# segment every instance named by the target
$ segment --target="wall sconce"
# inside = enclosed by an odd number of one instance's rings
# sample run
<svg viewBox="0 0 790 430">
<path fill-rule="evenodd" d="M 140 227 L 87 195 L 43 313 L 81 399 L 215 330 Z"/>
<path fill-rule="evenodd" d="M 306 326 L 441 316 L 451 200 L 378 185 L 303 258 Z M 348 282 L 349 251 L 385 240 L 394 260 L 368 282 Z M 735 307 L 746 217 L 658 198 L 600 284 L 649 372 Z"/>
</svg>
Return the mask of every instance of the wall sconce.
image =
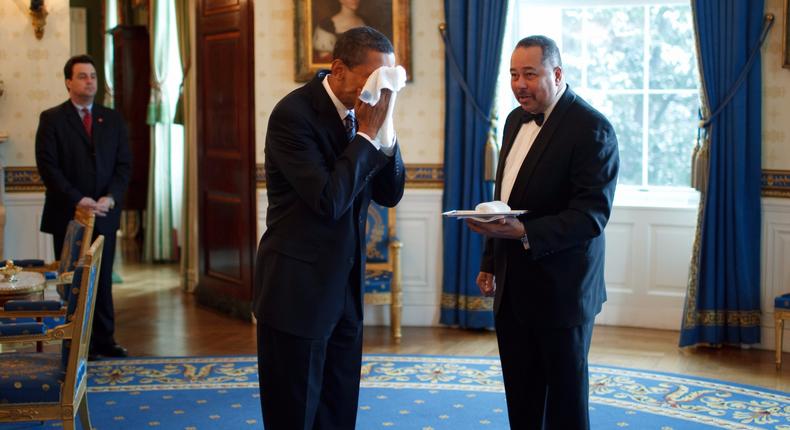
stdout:
<svg viewBox="0 0 790 430">
<path fill-rule="evenodd" d="M 42 39 L 44 34 L 44 28 L 46 24 L 46 17 L 48 14 L 46 7 L 43 0 L 30 0 L 29 15 L 31 16 L 32 24 L 34 29 L 35 35 L 38 40 Z"/>
</svg>

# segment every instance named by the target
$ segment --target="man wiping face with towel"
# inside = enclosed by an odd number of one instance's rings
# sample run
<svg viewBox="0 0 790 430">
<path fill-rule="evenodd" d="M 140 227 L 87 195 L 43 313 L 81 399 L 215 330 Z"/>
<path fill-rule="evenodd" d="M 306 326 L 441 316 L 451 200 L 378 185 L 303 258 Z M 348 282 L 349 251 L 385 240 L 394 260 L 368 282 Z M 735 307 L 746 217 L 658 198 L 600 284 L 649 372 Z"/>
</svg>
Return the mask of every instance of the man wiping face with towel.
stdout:
<svg viewBox="0 0 790 430">
<path fill-rule="evenodd" d="M 320 71 L 312 81 L 290 93 L 277 104 L 269 119 L 265 147 L 265 168 L 268 198 L 267 227 L 258 248 L 254 286 L 254 313 L 257 319 L 259 375 L 264 424 L 266 429 L 354 429 L 357 412 L 362 346 L 362 289 L 365 266 L 365 226 L 370 200 L 391 208 L 401 200 L 404 187 L 404 168 L 392 123 L 392 114 L 396 92 L 404 86 L 405 74 L 401 67 L 396 67 L 392 44 L 384 35 L 369 27 L 358 27 L 343 33 L 336 42 L 330 71 Z"/>
</svg>

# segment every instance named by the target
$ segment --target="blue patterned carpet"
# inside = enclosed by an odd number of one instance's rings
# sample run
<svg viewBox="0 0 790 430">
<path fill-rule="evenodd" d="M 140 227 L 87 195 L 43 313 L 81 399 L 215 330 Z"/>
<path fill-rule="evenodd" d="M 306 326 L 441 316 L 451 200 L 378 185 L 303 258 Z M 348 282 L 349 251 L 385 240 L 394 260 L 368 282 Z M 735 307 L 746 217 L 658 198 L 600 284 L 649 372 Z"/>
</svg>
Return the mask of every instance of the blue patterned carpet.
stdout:
<svg viewBox="0 0 790 430">
<path fill-rule="evenodd" d="M 257 385 L 257 369 L 255 356 L 233 357 L 148 358 L 95 362 L 90 366 L 89 399 L 92 422 L 97 430 L 124 429 L 258 429 L 262 428 Z M 494 358 L 381 355 L 365 355 L 363 365 L 363 378 L 358 418 L 358 429 L 507 429 L 508 425 L 499 360 Z M 591 367 L 591 416 L 593 429 L 679 430 L 684 429 L 757 429 L 790 430 L 790 394 L 760 388 L 676 375 L 595 365 Z M 49 422 L 44 424 L 0 425 L 0 429 L 46 429 L 60 427 L 59 423 Z"/>
</svg>

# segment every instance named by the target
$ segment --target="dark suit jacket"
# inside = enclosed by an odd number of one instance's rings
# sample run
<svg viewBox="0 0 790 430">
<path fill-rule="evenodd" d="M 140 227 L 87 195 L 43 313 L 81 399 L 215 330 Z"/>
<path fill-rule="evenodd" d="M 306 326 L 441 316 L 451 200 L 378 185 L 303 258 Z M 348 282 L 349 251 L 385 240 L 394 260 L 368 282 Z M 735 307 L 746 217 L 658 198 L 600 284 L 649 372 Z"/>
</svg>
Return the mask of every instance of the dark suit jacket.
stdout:
<svg viewBox="0 0 790 430">
<path fill-rule="evenodd" d="M 62 236 L 68 223 L 73 217 L 77 203 L 84 197 L 90 197 L 96 200 L 111 193 L 115 201 L 115 206 L 106 217 L 96 217 L 95 231 L 101 234 L 110 234 L 119 228 L 123 198 L 131 176 L 131 153 L 129 148 L 127 128 L 120 114 L 113 110 L 94 103 L 92 111 L 92 138 L 88 137 L 79 114 L 71 101 L 67 100 L 62 104 L 41 113 L 35 142 L 37 167 L 46 187 L 46 195 L 40 231 Z"/>
<path fill-rule="evenodd" d="M 539 132 L 520 169 L 507 203 L 514 209 L 528 209 L 528 213 L 520 217 L 526 228 L 531 250 L 526 251 L 519 240 L 487 239 L 480 271 L 496 274 L 495 312 L 501 306 L 503 290 L 508 289 L 508 297 L 522 320 L 536 326 L 555 327 L 571 327 L 592 321 L 606 299 L 604 279 L 604 229 L 610 214 L 619 165 L 616 135 L 608 120 L 578 96 L 568 87 Z M 495 197 L 499 199 L 505 161 L 521 126 L 522 108 L 518 107 L 507 117 L 497 175 Z"/>
<path fill-rule="evenodd" d="M 317 338 L 327 336 L 343 311 L 347 288 L 353 287 L 358 314 L 362 316 L 362 289 L 365 261 L 365 227 L 368 206 L 371 198 L 381 205 L 393 207 L 401 200 L 405 179 L 404 168 L 399 148 L 391 158 L 377 150 L 361 135 L 348 142 L 343 124 L 321 81 L 326 73 L 322 72 L 306 85 L 293 91 L 277 104 L 270 117 L 265 145 L 265 167 L 268 197 L 267 228 L 259 244 L 256 265 L 254 300 L 254 313 L 258 319 L 276 329 L 304 337 Z"/>
</svg>

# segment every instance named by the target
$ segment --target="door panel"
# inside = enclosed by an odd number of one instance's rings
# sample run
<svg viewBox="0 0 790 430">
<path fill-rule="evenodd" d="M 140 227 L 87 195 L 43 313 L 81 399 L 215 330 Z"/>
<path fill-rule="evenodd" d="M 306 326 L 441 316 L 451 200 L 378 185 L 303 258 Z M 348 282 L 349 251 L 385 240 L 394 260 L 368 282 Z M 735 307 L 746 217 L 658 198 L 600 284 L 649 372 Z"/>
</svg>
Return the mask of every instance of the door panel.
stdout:
<svg viewBox="0 0 790 430">
<path fill-rule="evenodd" d="M 199 0 L 198 4 L 197 23 L 198 155 L 200 277 L 197 290 L 199 300 L 203 303 L 249 319 L 256 242 L 255 187 L 254 95 L 253 26 L 252 2 L 248 0 Z"/>
</svg>

